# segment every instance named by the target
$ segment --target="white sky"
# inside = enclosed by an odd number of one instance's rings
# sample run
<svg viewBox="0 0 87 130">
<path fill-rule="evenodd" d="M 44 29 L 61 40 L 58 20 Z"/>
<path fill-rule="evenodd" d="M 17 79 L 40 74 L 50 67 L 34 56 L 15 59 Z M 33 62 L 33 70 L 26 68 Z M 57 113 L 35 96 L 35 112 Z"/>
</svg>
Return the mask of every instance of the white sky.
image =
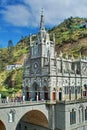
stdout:
<svg viewBox="0 0 87 130">
<path fill-rule="evenodd" d="M 5 21 L 13 25 L 18 26 L 34 26 L 34 27 L 38 25 L 40 18 L 41 8 L 43 8 L 44 9 L 45 21 L 46 24 L 53 25 L 53 26 L 59 23 L 65 19 L 71 16 L 76 17 L 76 16 L 81 17 L 87 17 L 87 0 L 23 0 L 20 2 L 21 0 L 12 0 L 14 1 L 9 4 L 10 2 L 9 1 L 11 0 L 1 0 L 1 5 L 6 5 L 4 10 L 1 10 L 1 14 L 3 15 L 4 22 Z"/>
<path fill-rule="evenodd" d="M 81 17 L 86 18 L 87 16 L 87 0 L 0 0 L 0 44 L 1 42 L 0 47 L 2 47 L 7 46 L 8 42 L 9 39 L 14 40 L 12 41 L 16 44 L 19 40 L 22 34 L 22 36 L 30 35 L 28 34 L 30 33 L 35 33 L 35 30 L 36 32 L 38 27 L 39 29 L 40 20 L 41 10 L 43 7 L 45 19 L 45 25 L 50 28 L 56 26 L 63 21 L 63 20 L 68 18 L 72 16 L 73 17 Z"/>
</svg>

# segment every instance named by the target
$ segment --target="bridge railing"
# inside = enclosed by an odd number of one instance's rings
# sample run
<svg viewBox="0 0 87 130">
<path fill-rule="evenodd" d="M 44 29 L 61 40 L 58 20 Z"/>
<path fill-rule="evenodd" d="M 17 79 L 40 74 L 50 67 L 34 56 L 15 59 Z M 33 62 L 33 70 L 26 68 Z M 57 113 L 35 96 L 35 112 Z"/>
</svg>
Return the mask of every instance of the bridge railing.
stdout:
<svg viewBox="0 0 87 130">
<path fill-rule="evenodd" d="M 55 104 L 56 103 L 55 99 L 54 101 L 50 100 L 37 100 L 39 101 L 35 100 L 37 101 L 33 100 L 35 101 L 29 100 L 31 101 L 27 101 L 23 100 L 25 101 L 21 100 L 13 100 L 9 99 L 8 101 L 5 99 L 1 99 L 0 102 L 0 107 L 5 106 L 12 106 L 16 105 L 14 106 L 19 105 L 25 105 L 38 104 L 44 103 L 45 104 Z"/>
</svg>

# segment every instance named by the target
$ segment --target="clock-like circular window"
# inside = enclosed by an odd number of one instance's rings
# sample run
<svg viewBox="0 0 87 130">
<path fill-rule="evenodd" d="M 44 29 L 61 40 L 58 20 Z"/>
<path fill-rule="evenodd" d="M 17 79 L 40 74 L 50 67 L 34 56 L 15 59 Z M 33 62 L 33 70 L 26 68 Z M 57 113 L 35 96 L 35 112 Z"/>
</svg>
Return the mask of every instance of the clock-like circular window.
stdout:
<svg viewBox="0 0 87 130">
<path fill-rule="evenodd" d="M 36 63 L 34 63 L 34 68 L 37 69 L 38 68 L 38 64 Z"/>
<path fill-rule="evenodd" d="M 32 68 L 34 73 L 35 72 L 36 73 L 38 71 L 39 67 L 39 63 L 38 62 L 34 62 Z"/>
</svg>

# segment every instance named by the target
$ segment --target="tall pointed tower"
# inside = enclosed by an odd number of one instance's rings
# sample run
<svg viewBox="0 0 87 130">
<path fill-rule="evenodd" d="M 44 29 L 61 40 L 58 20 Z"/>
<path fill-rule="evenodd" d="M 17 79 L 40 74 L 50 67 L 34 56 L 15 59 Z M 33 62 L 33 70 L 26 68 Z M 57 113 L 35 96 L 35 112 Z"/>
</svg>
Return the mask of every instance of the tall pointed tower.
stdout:
<svg viewBox="0 0 87 130">
<path fill-rule="evenodd" d="M 32 41 L 32 37 L 30 37 L 30 56 L 27 63 L 29 64 L 24 67 L 25 68 L 23 80 L 24 91 L 24 95 L 25 95 L 27 100 L 33 99 L 35 100 L 48 99 L 52 99 L 51 91 L 53 90 L 55 85 L 56 85 L 56 81 L 55 82 L 55 84 L 51 84 L 51 80 L 53 80 L 53 77 L 52 75 L 55 75 L 56 71 L 54 70 L 56 69 L 55 62 L 55 42 L 50 40 L 49 34 L 46 32 L 44 24 L 44 17 L 43 12 L 42 10 L 40 24 L 40 28 L 39 32 L 36 36 L 36 37 L 35 41 Z M 55 80 L 55 77 L 54 79 Z"/>
</svg>

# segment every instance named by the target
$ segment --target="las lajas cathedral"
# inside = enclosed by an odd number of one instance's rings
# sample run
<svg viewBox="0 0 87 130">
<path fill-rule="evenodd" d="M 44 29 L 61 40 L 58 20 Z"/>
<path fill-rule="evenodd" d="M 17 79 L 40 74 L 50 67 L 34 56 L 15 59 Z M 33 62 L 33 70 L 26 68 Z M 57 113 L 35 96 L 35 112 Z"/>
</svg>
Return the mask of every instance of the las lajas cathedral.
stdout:
<svg viewBox="0 0 87 130">
<path fill-rule="evenodd" d="M 48 33 L 45 29 L 44 22 L 44 16 L 42 12 L 41 16 L 40 25 L 40 30 L 37 35 L 35 41 L 32 40 L 32 37 L 30 37 L 30 51 L 29 58 L 25 60 L 24 64 L 23 83 L 23 93 L 25 96 L 25 100 L 36 101 L 45 101 L 56 102 L 55 107 L 55 120 L 56 128 L 58 128 L 62 130 L 87 130 L 87 59 L 85 58 L 83 59 L 80 54 L 77 60 L 73 56 L 69 59 L 67 55 L 64 59 L 61 51 L 58 58 L 56 55 L 55 50 L 55 38 L 53 35 L 53 41 L 51 41 Z"/>
</svg>

